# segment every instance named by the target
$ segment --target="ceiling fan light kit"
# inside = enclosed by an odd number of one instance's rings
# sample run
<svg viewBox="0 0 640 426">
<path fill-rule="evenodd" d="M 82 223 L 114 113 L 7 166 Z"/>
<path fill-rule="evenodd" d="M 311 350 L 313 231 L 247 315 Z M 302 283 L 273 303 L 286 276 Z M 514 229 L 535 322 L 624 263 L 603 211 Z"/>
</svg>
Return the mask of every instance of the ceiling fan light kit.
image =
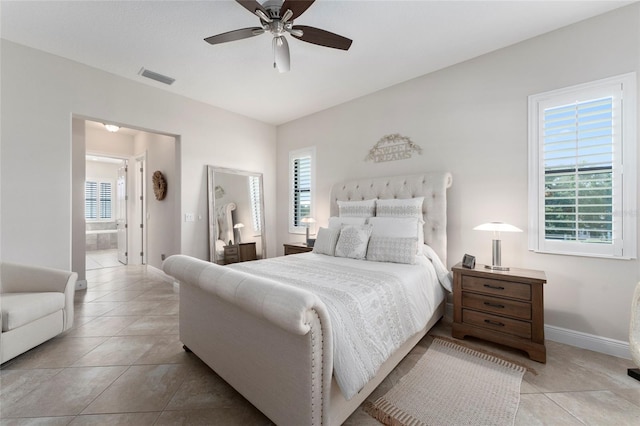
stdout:
<svg viewBox="0 0 640 426">
<path fill-rule="evenodd" d="M 293 25 L 293 20 L 297 18 L 311 6 L 315 0 L 268 0 L 262 4 L 254 0 L 235 0 L 242 6 L 260 19 L 261 27 L 254 27 L 235 30 L 223 33 L 203 39 L 213 45 L 258 36 L 268 31 L 273 35 L 273 42 L 274 66 L 280 73 L 290 71 L 290 55 L 288 43 L 285 37 L 287 33 L 302 41 L 326 47 L 343 50 L 348 50 L 352 44 L 352 40 L 328 31 L 309 26 Z"/>
</svg>

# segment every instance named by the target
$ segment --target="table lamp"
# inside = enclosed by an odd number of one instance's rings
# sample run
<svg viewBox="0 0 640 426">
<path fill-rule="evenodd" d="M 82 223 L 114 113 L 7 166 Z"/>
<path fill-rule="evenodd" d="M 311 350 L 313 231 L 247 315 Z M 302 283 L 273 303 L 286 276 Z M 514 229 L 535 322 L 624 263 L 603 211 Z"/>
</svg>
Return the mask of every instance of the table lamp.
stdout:
<svg viewBox="0 0 640 426">
<path fill-rule="evenodd" d="M 313 218 L 308 216 L 301 218 L 301 223 L 303 223 L 306 228 L 306 239 L 305 241 L 308 246 L 309 240 L 310 226 L 317 221 Z"/>
<path fill-rule="evenodd" d="M 492 250 L 492 266 L 485 265 L 485 268 L 501 271 L 508 271 L 509 267 L 501 266 L 501 247 L 500 232 L 522 232 L 522 230 L 512 225 L 501 222 L 491 222 L 482 224 L 475 227 L 474 230 L 489 231 L 493 231 Z"/>
<path fill-rule="evenodd" d="M 245 225 L 242 223 L 238 223 L 234 225 L 234 229 L 237 229 L 238 239 L 237 244 L 240 244 L 241 242 L 241 230 Z"/>
</svg>

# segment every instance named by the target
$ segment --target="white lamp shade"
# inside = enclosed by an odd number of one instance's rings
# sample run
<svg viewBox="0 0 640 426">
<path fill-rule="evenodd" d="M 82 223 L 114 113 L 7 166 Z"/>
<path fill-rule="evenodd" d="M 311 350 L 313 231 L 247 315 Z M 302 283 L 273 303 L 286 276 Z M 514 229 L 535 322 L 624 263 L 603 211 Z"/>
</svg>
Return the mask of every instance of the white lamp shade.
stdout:
<svg viewBox="0 0 640 426">
<path fill-rule="evenodd" d="M 309 225 L 316 222 L 316 220 L 314 218 L 310 217 L 306 216 L 308 217 L 303 217 L 300 221 L 305 224 L 309 224 Z"/>
<path fill-rule="evenodd" d="M 523 232 L 522 230 L 512 225 L 502 222 L 490 222 L 483 224 L 479 225 L 473 228 L 475 230 L 485 231 L 502 232 Z"/>
<path fill-rule="evenodd" d="M 242 223 L 238 223 L 234 225 L 234 228 L 237 229 L 243 228 L 245 225 Z"/>
</svg>

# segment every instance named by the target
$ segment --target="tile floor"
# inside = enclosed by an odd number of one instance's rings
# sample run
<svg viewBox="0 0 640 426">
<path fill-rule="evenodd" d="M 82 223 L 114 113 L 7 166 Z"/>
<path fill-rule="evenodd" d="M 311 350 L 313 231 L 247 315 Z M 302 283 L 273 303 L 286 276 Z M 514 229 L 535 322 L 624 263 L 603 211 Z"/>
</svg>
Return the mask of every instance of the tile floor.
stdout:
<svg viewBox="0 0 640 426">
<path fill-rule="evenodd" d="M 112 249 L 108 250 L 94 250 L 86 252 L 86 271 L 91 270 L 114 267 L 123 265 L 118 261 L 117 254 L 117 249 Z"/>
<path fill-rule="evenodd" d="M 139 265 L 91 270 L 87 274 L 90 289 L 76 293 L 76 317 L 73 329 L 2 365 L 0 369 L 0 425 L 267 425 L 272 423 L 193 355 L 183 351 L 178 335 L 178 295 L 171 284 L 164 281 L 156 274 Z M 516 425 L 640 425 L 640 383 L 625 374 L 633 362 L 553 342 L 547 342 L 548 361 L 545 365 L 531 361 L 519 352 L 468 338 L 465 344 L 493 351 L 530 366 L 537 374 L 526 372 L 521 389 L 521 398 Z M 426 336 L 369 398 L 374 399 L 383 394 L 407 372 L 427 349 L 433 338 Z M 359 409 L 347 420 L 346 425 L 375 425 L 379 423 Z M 450 324 L 444 319 L 432 330 L 431 334 L 450 336 Z"/>
</svg>

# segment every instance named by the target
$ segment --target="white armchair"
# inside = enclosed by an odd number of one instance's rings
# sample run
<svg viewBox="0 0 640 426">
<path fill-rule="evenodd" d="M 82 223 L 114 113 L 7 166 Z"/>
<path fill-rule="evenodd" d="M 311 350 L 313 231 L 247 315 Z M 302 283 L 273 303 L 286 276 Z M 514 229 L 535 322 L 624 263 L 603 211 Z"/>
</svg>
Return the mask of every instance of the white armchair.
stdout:
<svg viewBox="0 0 640 426">
<path fill-rule="evenodd" d="M 71 328 L 73 324 L 75 286 L 78 273 L 56 269 L 32 266 L 0 261 L 0 324 L 1 328 L 0 341 L 0 364 L 7 361 Z"/>
<path fill-rule="evenodd" d="M 640 367 L 640 281 L 636 287 L 632 300 L 631 317 L 629 335 L 629 342 L 632 359 L 637 366 Z M 640 368 L 628 369 L 628 375 L 640 381 Z"/>
</svg>

